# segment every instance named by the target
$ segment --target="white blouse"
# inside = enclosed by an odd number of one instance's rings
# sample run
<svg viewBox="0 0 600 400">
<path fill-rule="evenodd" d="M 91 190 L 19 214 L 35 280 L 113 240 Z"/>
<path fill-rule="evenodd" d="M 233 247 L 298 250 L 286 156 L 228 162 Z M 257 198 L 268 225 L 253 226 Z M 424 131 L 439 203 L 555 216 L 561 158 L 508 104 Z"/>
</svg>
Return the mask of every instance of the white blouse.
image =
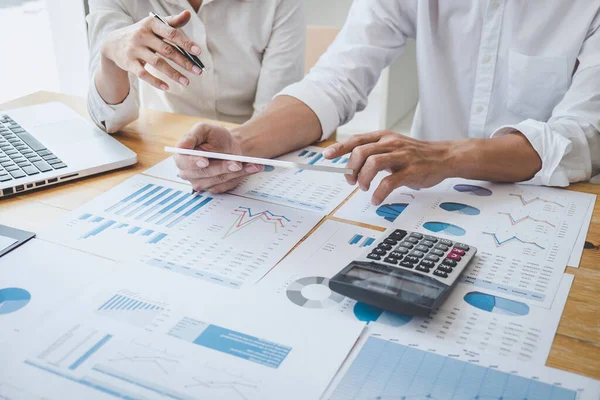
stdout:
<svg viewBox="0 0 600 400">
<path fill-rule="evenodd" d="M 91 81 L 88 98 L 88 105 L 90 116 L 98 126 L 110 133 L 115 132 L 138 117 L 140 106 L 153 109 L 239 123 L 243 122 L 262 110 L 273 96 L 289 84 L 299 81 L 304 75 L 304 63 L 306 26 L 303 0 L 204 0 L 197 14 L 186 0 L 90 0 L 88 21 L 91 52 L 90 71 Z M 184 87 L 177 83 L 171 83 L 169 92 L 161 92 L 130 73 L 130 91 L 128 96 L 121 104 L 109 105 L 99 96 L 94 83 L 94 76 L 100 60 L 100 48 L 106 36 L 111 32 L 142 20 L 152 11 L 164 16 L 175 15 L 187 9 L 192 11 L 192 18 L 182 30 L 203 49 L 200 58 L 209 71 L 197 76 L 169 62 L 191 80 L 189 86 Z M 163 74 L 147 65 L 146 67 L 151 73 L 167 82 L 172 82 Z"/>
</svg>

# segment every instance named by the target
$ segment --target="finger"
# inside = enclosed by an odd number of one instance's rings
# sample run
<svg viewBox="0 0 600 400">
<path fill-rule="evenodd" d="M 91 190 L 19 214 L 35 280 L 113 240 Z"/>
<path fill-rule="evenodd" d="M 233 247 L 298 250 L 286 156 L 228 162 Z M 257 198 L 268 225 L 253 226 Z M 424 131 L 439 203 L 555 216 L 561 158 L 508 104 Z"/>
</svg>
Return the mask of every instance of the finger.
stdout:
<svg viewBox="0 0 600 400">
<path fill-rule="evenodd" d="M 181 172 L 191 170 L 198 170 L 206 168 L 210 165 L 209 160 L 203 157 L 193 156 L 187 155 L 175 154 L 174 157 L 175 163 L 177 167 Z"/>
<path fill-rule="evenodd" d="M 346 179 L 350 185 L 354 185 L 357 181 L 357 177 L 361 170 L 368 157 L 381 152 L 378 148 L 381 147 L 376 143 L 370 143 L 356 147 L 352 150 L 351 155 L 347 164 L 346 163 L 346 167 L 353 170 L 352 174 L 345 175 Z M 367 189 L 361 186 L 362 191 Z"/>
<path fill-rule="evenodd" d="M 360 187 L 367 191 L 370 189 L 371 183 L 376 176 L 380 171 L 390 170 L 394 167 L 398 168 L 402 164 L 403 160 L 398 160 L 396 155 L 391 154 L 375 154 L 367 158 L 357 177 L 358 182 Z"/>
<path fill-rule="evenodd" d="M 144 44 L 150 49 L 155 52 L 171 60 L 186 70 L 198 75 L 202 74 L 202 70 L 193 63 L 182 54 L 172 45 L 162 40 L 154 35 L 149 35 L 149 37 Z"/>
<path fill-rule="evenodd" d="M 190 181 L 194 189 L 198 191 L 209 191 L 213 187 L 225 184 L 232 180 L 239 178 L 244 178 L 251 174 L 244 171 L 239 171 L 239 172 L 223 174 L 203 179 L 194 179 Z"/>
<path fill-rule="evenodd" d="M 406 179 L 406 170 L 401 170 L 390 175 L 386 177 L 382 180 L 372 196 L 371 203 L 376 206 L 380 205 L 392 192 L 392 191 L 401 186 L 403 186 Z"/>
<path fill-rule="evenodd" d="M 336 158 L 348 153 L 358 146 L 364 145 L 369 143 L 376 142 L 381 138 L 381 132 L 377 131 L 377 132 L 355 135 L 349 139 L 343 142 L 339 142 L 332 145 L 327 148 L 323 151 L 324 158 L 331 159 Z"/>
<path fill-rule="evenodd" d="M 186 25 L 190 20 L 192 15 L 190 11 L 186 10 L 175 16 L 169 16 L 165 18 L 169 24 L 170 25 L 175 28 L 180 28 Z"/>
<path fill-rule="evenodd" d="M 179 83 L 184 86 L 189 86 L 189 79 L 180 73 L 170 65 L 159 55 L 153 52 L 146 48 L 142 48 L 138 50 L 138 55 L 139 59 L 145 62 L 153 67 L 167 76 L 172 80 Z"/>
<path fill-rule="evenodd" d="M 263 171 L 265 167 L 264 165 L 256 164 L 247 164 L 244 166 L 244 170 L 249 173 L 254 173 Z"/>
<path fill-rule="evenodd" d="M 238 163 L 218 160 L 210 160 L 209 165 L 204 168 L 192 168 L 180 170 L 179 175 L 181 178 L 189 181 L 201 179 L 206 179 L 225 174 L 228 174 L 234 172 L 238 172 L 242 170 L 242 166 Z"/>
<path fill-rule="evenodd" d="M 169 41 L 179 46 L 192 54 L 199 55 L 201 51 L 199 46 L 194 42 L 187 37 L 184 33 L 177 29 L 170 26 L 164 24 L 154 17 L 150 23 L 150 27 L 154 33 L 160 37 Z"/>
<path fill-rule="evenodd" d="M 169 90 L 168 84 L 151 74 L 145 69 L 141 61 L 137 61 L 131 69 L 134 74 L 140 79 L 148 83 L 154 87 L 161 90 L 165 91 Z"/>
</svg>

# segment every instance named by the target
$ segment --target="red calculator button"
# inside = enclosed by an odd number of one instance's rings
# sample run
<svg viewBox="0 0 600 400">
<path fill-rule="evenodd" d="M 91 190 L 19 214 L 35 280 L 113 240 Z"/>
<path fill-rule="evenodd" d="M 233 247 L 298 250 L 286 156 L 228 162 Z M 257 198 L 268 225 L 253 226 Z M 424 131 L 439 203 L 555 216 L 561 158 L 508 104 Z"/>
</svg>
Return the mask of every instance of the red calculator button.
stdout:
<svg viewBox="0 0 600 400">
<path fill-rule="evenodd" d="M 453 248 L 451 252 L 454 253 L 459 254 L 457 255 L 463 256 L 465 255 L 465 251 L 457 248 Z"/>
<path fill-rule="evenodd" d="M 452 252 L 450 252 L 447 256 L 446 258 L 452 260 L 459 261 L 461 260 L 461 256 L 459 254 Z"/>
</svg>

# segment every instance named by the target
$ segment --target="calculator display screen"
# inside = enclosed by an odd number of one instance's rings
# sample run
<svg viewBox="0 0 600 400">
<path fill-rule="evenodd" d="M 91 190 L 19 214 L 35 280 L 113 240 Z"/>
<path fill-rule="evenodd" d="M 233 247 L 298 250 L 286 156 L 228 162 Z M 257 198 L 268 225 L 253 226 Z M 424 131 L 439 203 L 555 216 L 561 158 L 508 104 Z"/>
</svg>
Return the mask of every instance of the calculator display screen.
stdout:
<svg viewBox="0 0 600 400">
<path fill-rule="evenodd" d="M 346 279 L 354 285 L 366 290 L 371 290 L 386 295 L 395 297 L 404 301 L 421 304 L 425 306 L 430 306 L 444 291 L 448 287 L 428 277 L 417 274 L 410 273 L 396 274 L 387 273 L 365 268 L 359 265 L 356 265 L 345 273 Z"/>
</svg>

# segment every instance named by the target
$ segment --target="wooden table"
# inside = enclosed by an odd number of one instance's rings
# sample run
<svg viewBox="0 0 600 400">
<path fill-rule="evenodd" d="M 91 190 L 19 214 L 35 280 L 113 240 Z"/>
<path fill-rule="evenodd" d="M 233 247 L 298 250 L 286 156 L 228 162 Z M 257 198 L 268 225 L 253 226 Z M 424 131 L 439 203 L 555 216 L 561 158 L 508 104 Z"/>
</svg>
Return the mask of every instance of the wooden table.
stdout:
<svg viewBox="0 0 600 400">
<path fill-rule="evenodd" d="M 32 192 L 0 201 L 0 223 L 37 232 L 59 217 L 108 190 L 131 176 L 139 173 L 168 157 L 163 151 L 164 145 L 173 145 L 194 124 L 202 120 L 198 118 L 147 110 L 141 110 L 139 119 L 114 136 L 138 154 L 138 164 L 132 167 Z M 579 268 L 567 268 L 568 273 L 576 276 L 546 365 L 600 379 L 600 202 L 597 201 L 581 263 Z M 53 101 L 63 102 L 88 119 L 86 101 L 81 98 L 46 92 L 39 92 L 0 105 L 0 109 L 7 109 Z M 583 183 L 572 185 L 569 190 L 600 194 L 600 186 Z"/>
</svg>

